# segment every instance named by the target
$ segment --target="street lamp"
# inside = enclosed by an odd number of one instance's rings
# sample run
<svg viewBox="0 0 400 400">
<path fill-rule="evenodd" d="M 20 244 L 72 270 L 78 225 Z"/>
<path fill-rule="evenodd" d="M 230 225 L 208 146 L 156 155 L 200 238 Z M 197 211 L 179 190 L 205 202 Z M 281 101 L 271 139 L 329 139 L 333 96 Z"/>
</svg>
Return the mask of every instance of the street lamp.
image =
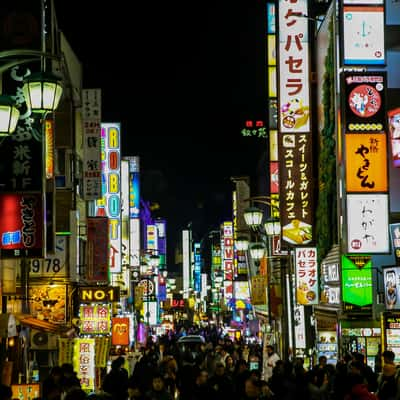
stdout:
<svg viewBox="0 0 400 400">
<path fill-rule="evenodd" d="M 46 72 L 42 72 L 30 75 L 24 80 L 23 91 L 27 106 L 34 112 L 43 113 L 52 112 L 57 109 L 63 90 L 61 79 L 52 73 Z"/>
<path fill-rule="evenodd" d="M 255 262 L 260 262 L 261 259 L 265 256 L 266 248 L 264 244 L 262 243 L 255 243 L 250 246 L 250 254 L 253 260 L 257 261 Z"/>
<path fill-rule="evenodd" d="M 249 241 L 247 237 L 245 236 L 238 236 L 235 241 L 237 251 L 247 251 L 249 247 Z"/>
<path fill-rule="evenodd" d="M 264 224 L 264 228 L 266 233 L 268 237 L 272 237 L 275 236 L 280 235 L 281 231 L 281 227 L 279 219 L 273 217 L 269 217 L 265 223 Z"/>
<path fill-rule="evenodd" d="M 250 228 L 255 229 L 256 229 L 261 225 L 263 217 L 263 213 L 259 208 L 255 207 L 250 207 L 244 210 L 244 218 L 246 223 Z"/>
<path fill-rule="evenodd" d="M 8 136 L 14 132 L 16 128 L 18 121 L 20 113 L 11 97 L 3 95 L 0 98 L 0 136 Z"/>
</svg>

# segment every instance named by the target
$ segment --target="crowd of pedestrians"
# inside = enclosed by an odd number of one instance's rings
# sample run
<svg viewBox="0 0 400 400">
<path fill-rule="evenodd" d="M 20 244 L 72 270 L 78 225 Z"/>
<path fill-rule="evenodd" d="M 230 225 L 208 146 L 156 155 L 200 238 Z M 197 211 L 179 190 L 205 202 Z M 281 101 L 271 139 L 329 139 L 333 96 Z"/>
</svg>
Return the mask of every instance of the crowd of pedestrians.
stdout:
<svg viewBox="0 0 400 400">
<path fill-rule="evenodd" d="M 71 364 L 65 364 L 60 367 L 54 367 L 47 378 L 42 383 L 42 396 L 40 400 L 151 400 L 264 400 L 400 400 L 400 370 L 394 362 L 395 356 L 392 351 L 387 350 L 382 353 L 383 363 L 375 371 L 365 363 L 364 355 L 357 353 L 348 354 L 334 365 L 327 363 L 327 358 L 322 355 L 311 369 L 305 369 L 303 358 L 297 358 L 291 361 L 281 359 L 272 346 L 267 346 L 264 355 L 259 344 L 249 344 L 239 341 L 233 341 L 227 337 L 209 336 L 206 332 L 202 332 L 207 340 L 196 347 L 180 347 L 177 339 L 181 333 L 158 338 L 157 344 L 151 340 L 141 349 L 140 355 L 130 366 L 130 373 L 126 368 L 128 360 L 124 355 L 116 356 L 112 362 L 111 369 L 102 376 L 102 386 L 99 392 L 88 394 L 83 391 Z M 12 400 L 10 388 L 3 385 L 0 388 L 0 400 Z"/>
</svg>

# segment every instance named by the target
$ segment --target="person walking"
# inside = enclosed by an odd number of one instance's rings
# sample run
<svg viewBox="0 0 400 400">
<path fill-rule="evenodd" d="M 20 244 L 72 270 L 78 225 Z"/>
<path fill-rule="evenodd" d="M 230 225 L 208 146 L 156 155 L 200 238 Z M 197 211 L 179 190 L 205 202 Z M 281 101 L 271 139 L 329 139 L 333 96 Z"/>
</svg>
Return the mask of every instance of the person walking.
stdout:
<svg viewBox="0 0 400 400">
<path fill-rule="evenodd" d="M 266 348 L 266 353 L 264 356 L 263 368 L 262 375 L 263 380 L 267 381 L 271 378 L 273 374 L 273 370 L 280 358 L 276 352 L 274 351 L 274 347 L 271 345 L 267 345 Z"/>
<path fill-rule="evenodd" d="M 128 373 L 124 367 L 123 369 L 124 361 L 125 363 L 124 357 L 120 356 L 121 357 L 116 358 L 112 363 L 110 372 L 105 376 L 102 387 L 103 391 L 111 394 L 113 400 L 125 400 L 128 396 Z"/>
</svg>

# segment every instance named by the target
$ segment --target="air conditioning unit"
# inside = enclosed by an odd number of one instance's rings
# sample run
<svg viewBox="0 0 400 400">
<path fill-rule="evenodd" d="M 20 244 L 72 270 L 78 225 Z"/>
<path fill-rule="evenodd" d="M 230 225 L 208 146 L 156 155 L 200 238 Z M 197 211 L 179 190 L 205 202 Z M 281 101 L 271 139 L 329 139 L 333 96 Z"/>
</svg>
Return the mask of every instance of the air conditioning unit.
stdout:
<svg viewBox="0 0 400 400">
<path fill-rule="evenodd" d="M 30 340 L 31 344 L 30 348 L 33 350 L 56 350 L 57 348 L 57 336 L 53 334 L 45 332 L 38 330 L 32 329 L 30 335 Z"/>
</svg>

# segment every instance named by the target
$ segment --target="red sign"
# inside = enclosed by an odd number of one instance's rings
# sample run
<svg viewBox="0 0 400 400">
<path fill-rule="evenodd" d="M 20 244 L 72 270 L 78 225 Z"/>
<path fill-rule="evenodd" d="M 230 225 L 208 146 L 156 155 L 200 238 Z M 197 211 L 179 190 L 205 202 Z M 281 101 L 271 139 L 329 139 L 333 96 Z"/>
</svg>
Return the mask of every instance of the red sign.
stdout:
<svg viewBox="0 0 400 400">
<path fill-rule="evenodd" d="M 109 223 L 107 217 L 87 217 L 87 266 L 85 279 L 90 282 L 108 282 L 109 243 Z"/>
<path fill-rule="evenodd" d="M 0 194 L 0 208 L 1 212 L 0 225 L 0 246 L 2 257 L 9 257 L 28 256 L 43 257 L 44 237 L 43 228 L 44 230 L 43 203 L 42 194 L 37 193 L 27 194 Z"/>
<path fill-rule="evenodd" d="M 118 345 L 125 346 L 129 345 L 129 318 L 112 318 L 112 345 Z"/>
</svg>

